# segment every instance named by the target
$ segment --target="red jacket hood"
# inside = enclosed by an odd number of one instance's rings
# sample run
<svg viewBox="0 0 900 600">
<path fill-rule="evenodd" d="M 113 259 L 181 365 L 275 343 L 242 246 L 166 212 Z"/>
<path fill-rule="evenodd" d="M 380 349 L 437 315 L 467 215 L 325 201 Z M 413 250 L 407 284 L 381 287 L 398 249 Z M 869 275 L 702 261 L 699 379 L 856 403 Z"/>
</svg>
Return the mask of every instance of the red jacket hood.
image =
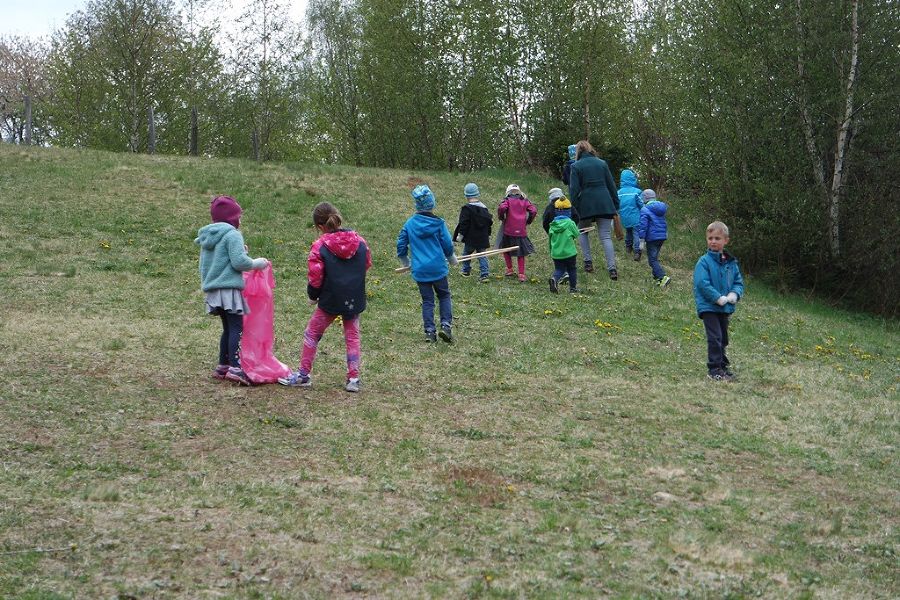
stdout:
<svg viewBox="0 0 900 600">
<path fill-rule="evenodd" d="M 328 249 L 333 254 L 342 259 L 348 259 L 354 256 L 358 250 L 362 239 L 355 231 L 349 230 L 339 230 L 334 232 L 322 235 L 322 242 Z"/>
</svg>

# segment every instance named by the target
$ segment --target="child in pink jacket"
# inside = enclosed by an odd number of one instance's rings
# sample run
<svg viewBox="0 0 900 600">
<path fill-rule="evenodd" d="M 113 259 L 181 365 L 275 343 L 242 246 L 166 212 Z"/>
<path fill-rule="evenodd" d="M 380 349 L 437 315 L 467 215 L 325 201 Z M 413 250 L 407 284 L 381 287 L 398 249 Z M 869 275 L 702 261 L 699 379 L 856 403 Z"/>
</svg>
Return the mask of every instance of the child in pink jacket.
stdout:
<svg viewBox="0 0 900 600">
<path fill-rule="evenodd" d="M 518 246 L 518 250 L 503 254 L 506 265 L 506 276 L 511 277 L 515 276 L 512 266 L 512 256 L 514 252 L 517 258 L 518 276 L 519 281 L 524 283 L 526 279 L 525 270 L 525 257 L 534 252 L 534 247 L 527 235 L 527 226 L 536 218 L 537 210 L 535 205 L 526 198 L 517 184 L 510 184 L 506 190 L 506 197 L 498 207 L 498 217 L 503 223 L 500 247 L 505 248 L 512 246 Z"/>
</svg>

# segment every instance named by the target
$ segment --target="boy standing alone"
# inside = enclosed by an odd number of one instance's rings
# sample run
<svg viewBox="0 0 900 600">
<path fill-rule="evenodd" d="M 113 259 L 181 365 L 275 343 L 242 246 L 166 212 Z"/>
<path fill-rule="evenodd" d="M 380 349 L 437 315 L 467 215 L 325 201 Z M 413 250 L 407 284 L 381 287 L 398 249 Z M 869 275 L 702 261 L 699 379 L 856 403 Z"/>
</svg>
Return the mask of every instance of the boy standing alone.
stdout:
<svg viewBox="0 0 900 600">
<path fill-rule="evenodd" d="M 708 349 L 708 377 L 715 381 L 734 381 L 735 375 L 728 369 L 730 362 L 725 353 L 729 342 L 728 329 L 730 315 L 734 313 L 736 303 L 742 298 L 744 290 L 743 280 L 737 260 L 723 250 L 729 241 L 729 231 L 727 226 L 719 221 L 715 221 L 706 228 L 707 251 L 696 263 L 693 278 L 693 288 L 698 316 L 704 323 Z"/>
</svg>

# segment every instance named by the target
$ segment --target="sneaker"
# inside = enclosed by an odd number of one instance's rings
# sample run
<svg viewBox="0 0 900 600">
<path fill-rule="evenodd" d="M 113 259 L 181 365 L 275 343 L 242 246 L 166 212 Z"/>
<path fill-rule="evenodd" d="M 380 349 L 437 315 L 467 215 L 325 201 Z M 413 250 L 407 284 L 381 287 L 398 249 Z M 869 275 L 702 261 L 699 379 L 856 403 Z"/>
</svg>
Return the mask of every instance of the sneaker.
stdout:
<svg viewBox="0 0 900 600">
<path fill-rule="evenodd" d="M 354 393 L 358 393 L 360 390 L 360 382 L 359 378 L 349 378 L 346 384 L 345 389 L 346 391 Z"/>
<path fill-rule="evenodd" d="M 244 386 L 252 386 L 253 383 L 242 369 L 234 367 L 230 367 L 224 377 L 225 379 Z"/>
<path fill-rule="evenodd" d="M 738 378 L 737 377 L 734 373 L 727 368 L 725 368 L 724 370 L 723 368 L 724 375 L 727 381 L 734 381 Z"/>
<path fill-rule="evenodd" d="M 212 373 L 212 377 L 216 379 L 222 380 L 226 380 L 226 375 L 230 367 L 229 365 L 218 365 Z"/>
<path fill-rule="evenodd" d="M 285 386 L 294 387 L 311 387 L 311 379 L 309 375 L 301 375 L 299 371 L 295 371 L 286 377 L 279 378 L 278 383 Z"/>
<path fill-rule="evenodd" d="M 618 275 L 616 267 L 611 269 L 609 269 L 609 276 L 611 280 L 615 281 L 618 279 Z"/>
<path fill-rule="evenodd" d="M 592 261 L 585 261 L 584 264 L 584 271 L 588 273 L 592 273 L 594 271 L 594 267 L 593 266 Z"/>
<path fill-rule="evenodd" d="M 716 369 L 711 369 L 708 373 L 708 378 L 714 381 L 731 381 L 724 369 L 718 368 Z"/>
<path fill-rule="evenodd" d="M 559 290 L 558 282 L 555 278 L 551 276 L 549 279 L 549 283 L 550 291 L 555 294 L 558 294 Z"/>
<path fill-rule="evenodd" d="M 486 283 L 490 281 L 490 276 L 486 274 L 480 276 L 479 281 L 481 283 Z"/>
<path fill-rule="evenodd" d="M 634 252 L 634 261 L 640 261 L 641 259 L 642 251 L 640 250 L 638 250 Z"/>
<path fill-rule="evenodd" d="M 441 325 L 441 329 L 438 335 L 439 335 L 442 340 L 448 343 L 452 343 L 453 339 L 452 333 L 450 325 Z"/>
<path fill-rule="evenodd" d="M 461 271 L 461 275 L 464 277 L 470 277 L 471 275 L 471 273 L 466 271 Z"/>
<path fill-rule="evenodd" d="M 425 332 L 425 339 L 426 343 L 435 343 L 437 340 L 437 336 L 435 332 L 433 331 L 429 331 L 431 332 Z"/>
<path fill-rule="evenodd" d="M 512 270 L 507 270 L 505 273 L 505 277 L 515 277 L 516 273 Z"/>
<path fill-rule="evenodd" d="M 519 276 L 518 274 L 518 281 L 521 283 L 526 283 L 527 279 L 525 275 L 524 274 L 520 274 Z"/>
<path fill-rule="evenodd" d="M 665 287 L 670 283 L 671 279 L 667 274 L 660 279 L 658 281 L 658 285 L 661 287 Z"/>
<path fill-rule="evenodd" d="M 579 294 L 583 293 L 583 289 L 579 288 L 570 288 L 569 291 L 572 294 Z"/>
<path fill-rule="evenodd" d="M 562 275 L 558 281 L 559 284 L 563 284 L 569 281 L 569 274 L 566 272 L 562 274 Z"/>
<path fill-rule="evenodd" d="M 625 251 L 626 255 L 632 255 L 633 253 L 633 248 L 631 247 L 626 247 Z"/>
</svg>

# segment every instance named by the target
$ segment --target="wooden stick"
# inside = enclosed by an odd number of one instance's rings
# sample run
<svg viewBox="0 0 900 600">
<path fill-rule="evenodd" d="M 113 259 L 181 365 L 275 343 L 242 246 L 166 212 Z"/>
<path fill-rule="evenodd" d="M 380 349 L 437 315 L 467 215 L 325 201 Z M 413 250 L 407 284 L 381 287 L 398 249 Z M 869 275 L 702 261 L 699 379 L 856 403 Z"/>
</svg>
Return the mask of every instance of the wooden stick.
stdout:
<svg viewBox="0 0 900 600">
<path fill-rule="evenodd" d="M 596 226 L 592 226 L 581 229 L 579 229 L 580 233 L 587 233 L 596 229 Z"/>
<path fill-rule="evenodd" d="M 500 249 L 492 249 L 463 256 L 457 257 L 457 261 L 470 260 L 476 258 L 484 257 L 507 253 L 518 249 L 519 245 Z M 394 272 L 403 273 L 410 271 L 411 267 L 397 267 Z"/>
</svg>

